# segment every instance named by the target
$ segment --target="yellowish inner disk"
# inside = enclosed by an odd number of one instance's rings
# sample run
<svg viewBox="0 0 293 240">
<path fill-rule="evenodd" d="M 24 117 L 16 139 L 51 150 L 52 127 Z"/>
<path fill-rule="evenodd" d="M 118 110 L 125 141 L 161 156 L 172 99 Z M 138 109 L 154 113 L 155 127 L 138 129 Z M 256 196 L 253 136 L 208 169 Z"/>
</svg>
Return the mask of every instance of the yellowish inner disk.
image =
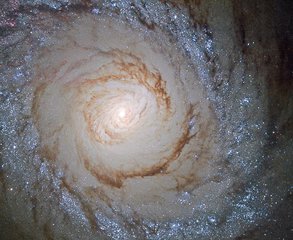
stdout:
<svg viewBox="0 0 293 240">
<path fill-rule="evenodd" d="M 35 91 L 33 107 L 34 118 L 41 138 L 41 155 L 54 163 L 64 172 L 64 186 L 83 195 L 90 202 L 94 208 L 106 214 L 111 207 L 118 206 L 121 215 L 137 214 L 141 217 L 160 220 L 182 216 L 192 215 L 192 206 L 201 200 L 202 192 L 214 190 L 218 187 L 210 181 L 215 174 L 211 161 L 220 158 L 217 154 L 217 122 L 211 106 L 198 80 L 197 74 L 187 61 L 187 57 L 179 51 L 162 32 L 153 32 L 152 36 L 117 21 L 84 15 L 66 31 L 56 36 L 53 45 L 44 49 L 36 64 Z M 184 204 L 178 201 L 178 196 L 185 192 L 190 192 L 190 199 Z"/>
</svg>

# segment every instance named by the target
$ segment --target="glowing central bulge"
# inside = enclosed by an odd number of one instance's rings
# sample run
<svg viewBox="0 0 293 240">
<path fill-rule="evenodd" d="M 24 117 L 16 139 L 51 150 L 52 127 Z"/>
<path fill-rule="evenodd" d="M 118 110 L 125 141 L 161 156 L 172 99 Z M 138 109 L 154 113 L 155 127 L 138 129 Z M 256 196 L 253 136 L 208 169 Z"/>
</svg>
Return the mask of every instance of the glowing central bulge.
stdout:
<svg viewBox="0 0 293 240">
<path fill-rule="evenodd" d="M 216 159 L 216 122 L 211 108 L 197 79 L 196 73 L 189 67 L 185 57 L 167 38 L 161 37 L 162 33 L 153 34 L 152 38 L 111 19 L 98 19 L 84 15 L 80 20 L 73 24 L 68 31 L 56 36 L 52 46 L 45 48 L 36 65 L 37 74 L 34 81 L 35 93 L 33 111 L 41 140 L 40 153 L 47 159 L 54 162 L 64 173 L 67 188 L 71 188 L 93 201 L 93 207 L 105 212 L 109 206 L 119 206 L 124 215 L 129 210 L 145 217 L 158 219 L 190 214 L 192 205 L 184 206 L 176 201 L 181 191 L 194 191 L 200 184 L 205 183 L 204 189 L 211 190 L 214 186 L 207 184 L 213 176 L 213 168 L 210 160 Z M 106 206 L 101 202 L 107 202 Z M 195 198 L 190 201 L 196 202 Z"/>
<path fill-rule="evenodd" d="M 126 115 L 126 111 L 128 111 L 126 109 L 122 107 L 123 108 L 118 109 L 117 114 L 119 118 L 120 119 L 124 119 Z"/>
</svg>

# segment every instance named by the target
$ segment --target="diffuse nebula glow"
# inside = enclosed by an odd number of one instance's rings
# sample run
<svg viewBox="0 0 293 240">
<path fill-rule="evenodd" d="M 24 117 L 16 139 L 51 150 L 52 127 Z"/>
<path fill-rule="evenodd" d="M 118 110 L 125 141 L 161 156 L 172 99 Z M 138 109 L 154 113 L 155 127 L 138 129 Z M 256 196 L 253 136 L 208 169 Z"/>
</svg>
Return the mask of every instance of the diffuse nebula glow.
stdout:
<svg viewBox="0 0 293 240">
<path fill-rule="evenodd" d="M 213 168 L 219 158 L 217 151 L 217 123 L 211 107 L 197 78 L 196 72 L 190 68 L 186 57 L 158 30 L 150 35 L 122 24 L 117 21 L 84 15 L 66 31 L 56 35 L 51 46 L 44 48 L 36 64 L 36 75 L 33 84 L 35 91 L 33 106 L 34 119 L 41 138 L 40 154 L 57 165 L 64 173 L 65 186 L 83 194 L 83 197 L 91 199 L 92 207 L 107 212 L 108 207 L 117 206 L 124 215 L 135 213 L 142 217 L 157 219 L 173 218 L 181 215 L 186 216 L 193 213 L 188 206 L 184 206 L 177 201 L 178 194 L 183 191 L 195 192 L 195 187 L 208 182 L 216 174 Z M 199 198 L 194 197 L 191 201 L 196 202 Z"/>
</svg>

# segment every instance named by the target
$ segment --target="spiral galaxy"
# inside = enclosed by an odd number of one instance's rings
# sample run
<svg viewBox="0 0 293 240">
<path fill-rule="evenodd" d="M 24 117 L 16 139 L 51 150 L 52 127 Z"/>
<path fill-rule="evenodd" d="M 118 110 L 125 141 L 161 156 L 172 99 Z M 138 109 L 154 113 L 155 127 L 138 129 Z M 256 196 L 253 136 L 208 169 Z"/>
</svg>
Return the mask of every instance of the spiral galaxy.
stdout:
<svg viewBox="0 0 293 240">
<path fill-rule="evenodd" d="M 157 239 L 242 239 L 291 239 L 292 231 L 292 135 L 292 86 L 289 56 L 289 34 L 290 16 L 286 1 L 190 1 L 138 1 L 51 0 L 21 1 L 9 0 L 0 12 L 0 239 Z"/>
<path fill-rule="evenodd" d="M 193 80 L 197 78 L 196 72 L 189 67 L 186 58 L 168 39 L 152 41 L 142 34 L 138 37 L 130 26 L 120 24 L 112 20 L 110 25 L 106 19 L 96 19 L 92 16 L 83 16 L 81 20 L 76 21 L 68 32 L 62 32 L 62 39 L 57 37 L 56 44 L 43 50 L 45 54 L 38 59 L 33 106 L 34 119 L 40 134 L 42 156 L 56 163 L 66 173 L 65 180 L 70 186 L 74 182 L 82 190 L 92 188 L 104 192 L 110 205 L 117 204 L 121 206 L 131 206 L 132 210 L 140 215 L 156 219 L 186 214 L 187 208 L 174 200 L 181 191 L 192 191 L 197 185 L 208 181 L 213 175 L 211 160 L 217 157 L 217 142 L 216 121 L 212 108 L 206 98 L 202 87 Z"/>
</svg>

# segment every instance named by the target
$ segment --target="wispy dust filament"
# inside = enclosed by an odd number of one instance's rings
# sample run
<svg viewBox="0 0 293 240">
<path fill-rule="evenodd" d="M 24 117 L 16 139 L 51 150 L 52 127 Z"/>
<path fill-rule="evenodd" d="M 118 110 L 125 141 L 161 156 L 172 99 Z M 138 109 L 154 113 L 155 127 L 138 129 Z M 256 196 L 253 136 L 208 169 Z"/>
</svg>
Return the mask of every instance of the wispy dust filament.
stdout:
<svg viewBox="0 0 293 240">
<path fill-rule="evenodd" d="M 217 122 L 211 106 L 197 78 L 196 72 L 190 67 L 187 58 L 171 42 L 163 33 L 156 30 L 151 35 L 114 21 L 85 15 L 70 26 L 68 31 L 57 34 L 51 46 L 44 49 L 36 65 L 35 89 L 33 110 L 35 122 L 41 137 L 41 146 L 40 153 L 49 160 L 54 162 L 65 174 L 64 179 L 66 187 L 79 192 L 90 201 L 94 208 L 98 207 L 105 214 L 108 208 L 119 206 L 121 215 L 136 214 L 142 217 L 160 220 L 193 214 L 190 205 L 183 205 L 176 200 L 181 192 L 186 191 L 193 193 L 191 202 L 195 203 L 201 199 L 196 196 L 197 187 L 202 184 L 201 191 L 212 191 L 216 186 L 208 182 L 215 174 L 213 166 L 220 157 L 217 152 Z"/>
</svg>

